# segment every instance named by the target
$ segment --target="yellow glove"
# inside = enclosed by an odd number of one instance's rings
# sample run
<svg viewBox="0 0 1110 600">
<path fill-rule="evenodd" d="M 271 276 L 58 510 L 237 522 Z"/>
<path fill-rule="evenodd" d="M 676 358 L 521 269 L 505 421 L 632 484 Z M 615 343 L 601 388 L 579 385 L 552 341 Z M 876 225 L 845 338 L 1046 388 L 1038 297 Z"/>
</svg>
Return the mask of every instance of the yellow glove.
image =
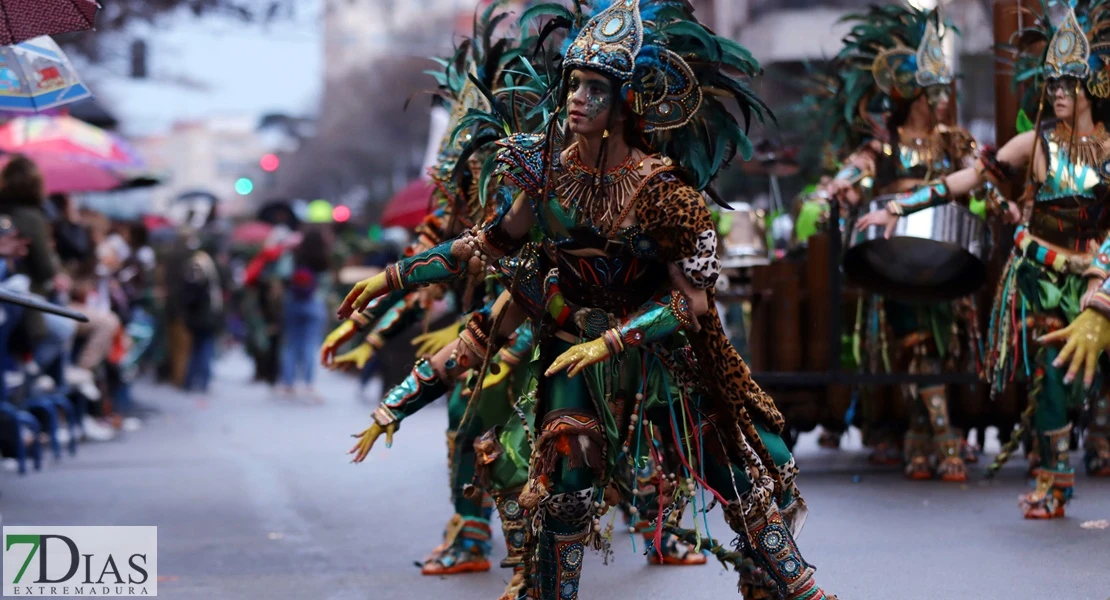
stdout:
<svg viewBox="0 0 1110 600">
<path fill-rule="evenodd" d="M 385 270 L 374 276 L 357 283 L 347 295 L 338 311 L 339 318 L 345 319 L 355 312 L 360 312 L 365 309 L 371 300 L 383 294 L 389 288 Z"/>
<path fill-rule="evenodd" d="M 603 337 L 591 341 L 575 345 L 559 356 L 546 371 L 546 376 L 551 376 L 569 368 L 568 377 L 572 378 L 576 376 L 587 367 L 598 363 L 610 358 L 611 352 Z"/>
<path fill-rule="evenodd" d="M 353 321 L 347 320 L 326 336 L 324 343 L 321 347 L 320 356 L 321 364 L 325 366 L 330 366 L 339 347 L 351 339 L 358 332 L 358 325 Z"/>
<path fill-rule="evenodd" d="M 392 423 L 383 427 L 375 421 L 371 426 L 360 434 L 355 434 L 351 436 L 359 439 L 356 444 L 347 454 L 356 454 L 351 463 L 361 463 L 368 455 L 377 439 L 384 433 L 386 437 L 386 448 L 391 447 L 393 436 L 397 428 L 396 423 Z"/>
<path fill-rule="evenodd" d="M 352 350 L 339 356 L 334 358 L 331 368 L 345 370 L 362 370 L 368 361 L 373 357 L 376 350 L 369 342 L 364 342 Z"/>
<path fill-rule="evenodd" d="M 439 330 L 426 333 L 414 338 L 411 344 L 417 347 L 416 354 L 417 358 L 424 357 L 431 357 L 437 353 L 453 341 L 458 338 L 460 329 L 459 324 L 455 323 Z"/>
<path fill-rule="evenodd" d="M 1085 387 L 1092 386 L 1097 369 L 1097 362 L 1101 353 L 1110 347 L 1110 321 L 1099 313 L 1087 308 L 1067 327 L 1041 337 L 1038 341 L 1044 344 L 1055 344 L 1064 343 L 1063 348 L 1053 363 L 1053 367 L 1062 368 L 1070 359 L 1070 363 L 1064 382 L 1070 384 L 1082 370 Z"/>
</svg>

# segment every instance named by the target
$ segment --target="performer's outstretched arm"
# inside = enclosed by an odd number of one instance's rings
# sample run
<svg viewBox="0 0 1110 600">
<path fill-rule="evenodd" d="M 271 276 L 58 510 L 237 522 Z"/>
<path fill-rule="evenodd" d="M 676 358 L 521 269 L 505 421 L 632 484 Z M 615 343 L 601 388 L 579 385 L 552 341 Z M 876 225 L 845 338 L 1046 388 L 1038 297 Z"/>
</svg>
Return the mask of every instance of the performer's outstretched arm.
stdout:
<svg viewBox="0 0 1110 600">
<path fill-rule="evenodd" d="M 472 368 L 479 366 L 487 353 L 498 350 L 526 318 L 525 312 L 513 304 L 508 293 L 503 293 L 490 312 L 478 312 L 473 314 L 457 340 L 444 348 L 429 360 L 421 359 L 407 378 L 399 385 L 389 392 L 372 415 L 373 422 L 369 428 L 355 436 L 360 440 L 348 453 L 356 455 L 352 462 L 361 462 L 369 453 L 377 439 L 384 433 L 389 444 L 401 421 L 415 413 L 446 393 L 450 384 Z M 503 311 L 501 322 L 496 332 L 492 330 L 492 325 Z"/>
<path fill-rule="evenodd" d="M 355 311 L 362 310 L 372 299 L 396 290 L 409 290 L 425 285 L 450 281 L 460 278 L 471 268 L 477 270 L 484 269 L 487 260 L 495 260 L 518 249 L 523 243 L 534 222 L 529 201 L 521 195 L 508 210 L 494 217 L 482 227 L 466 232 L 460 237 L 446 241 L 424 252 L 402 260 L 386 268 L 383 273 L 359 283 L 349 293 L 339 310 L 339 316 L 345 318 Z"/>
<path fill-rule="evenodd" d="M 859 231 L 875 225 L 886 227 L 886 236 L 891 235 L 899 217 L 950 202 L 953 197 L 966 195 L 988 182 L 998 184 L 1007 179 L 1016 170 L 1027 166 L 1031 158 L 1036 138 L 1034 132 L 1026 132 L 1013 138 L 995 153 L 990 150 L 984 150 L 975 166 L 966 168 L 946 176 L 939 181 L 891 201 L 885 209 L 879 209 L 861 217 L 857 224 Z M 1008 220 L 1020 217 L 1015 207 L 1009 210 Z"/>
</svg>

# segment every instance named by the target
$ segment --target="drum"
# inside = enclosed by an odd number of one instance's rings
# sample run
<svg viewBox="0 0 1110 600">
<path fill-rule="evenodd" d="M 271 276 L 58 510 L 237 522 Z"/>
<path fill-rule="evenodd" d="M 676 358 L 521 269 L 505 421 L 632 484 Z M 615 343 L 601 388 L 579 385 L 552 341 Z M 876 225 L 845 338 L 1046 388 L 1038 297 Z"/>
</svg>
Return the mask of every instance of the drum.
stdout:
<svg viewBox="0 0 1110 600">
<path fill-rule="evenodd" d="M 747 203 L 736 203 L 733 210 L 727 213 L 731 220 L 731 227 L 728 234 L 724 240 L 724 251 L 722 255 L 721 266 L 725 269 L 745 268 L 749 267 L 770 264 L 766 244 L 765 226 L 762 216 Z"/>
<path fill-rule="evenodd" d="M 890 239 L 885 239 L 882 227 L 873 226 L 862 232 L 850 230 L 846 252 L 843 259 L 844 273 L 851 282 L 869 291 L 905 301 L 949 301 L 971 294 L 985 283 L 991 247 L 991 234 L 986 222 L 961 205 L 946 204 L 900 218 Z M 892 196 L 879 197 L 870 204 L 870 210 L 884 209 Z"/>
</svg>

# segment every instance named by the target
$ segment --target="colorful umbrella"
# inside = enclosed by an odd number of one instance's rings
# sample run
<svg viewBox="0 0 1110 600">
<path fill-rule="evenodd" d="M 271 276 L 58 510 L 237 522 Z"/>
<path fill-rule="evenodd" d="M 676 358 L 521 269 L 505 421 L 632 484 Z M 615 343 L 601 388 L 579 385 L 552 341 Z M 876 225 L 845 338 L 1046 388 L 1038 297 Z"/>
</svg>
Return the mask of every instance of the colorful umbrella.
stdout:
<svg viewBox="0 0 1110 600">
<path fill-rule="evenodd" d="M 67 193 L 112 191 L 120 187 L 128 180 L 110 168 L 100 164 L 77 161 L 63 156 L 48 154 L 27 154 L 37 165 L 43 176 L 48 193 Z M 7 163 L 11 156 L 0 158 L 0 168 Z"/>
<path fill-rule="evenodd" d="M 0 0 L 0 10 L 5 18 L 0 19 L 0 45 L 11 45 L 40 36 L 90 30 L 94 27 L 95 17 L 100 5 L 94 0 Z"/>
<path fill-rule="evenodd" d="M 380 221 L 381 227 L 403 227 L 407 229 L 412 229 L 419 225 L 430 212 L 431 202 L 431 197 L 434 187 L 430 182 L 419 179 L 410 183 L 393 197 L 386 206 Z"/>
<path fill-rule="evenodd" d="M 54 155 L 85 163 L 99 164 L 119 172 L 130 175 L 143 169 L 144 163 L 135 150 L 121 137 L 68 116 L 49 116 L 37 115 L 16 118 L 0 126 L 0 151 L 11 153 L 20 153 L 37 156 Z"/>
<path fill-rule="evenodd" d="M 91 93 L 81 81 L 69 60 L 50 36 L 43 36 L 17 45 L 0 47 L 0 110 L 7 111 L 36 113 L 91 97 Z"/>
</svg>

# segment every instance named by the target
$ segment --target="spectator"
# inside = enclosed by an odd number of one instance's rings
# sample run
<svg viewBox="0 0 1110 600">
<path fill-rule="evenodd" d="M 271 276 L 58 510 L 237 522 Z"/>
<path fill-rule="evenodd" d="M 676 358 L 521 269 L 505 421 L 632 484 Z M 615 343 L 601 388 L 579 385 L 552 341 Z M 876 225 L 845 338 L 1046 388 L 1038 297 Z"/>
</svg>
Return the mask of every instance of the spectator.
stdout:
<svg viewBox="0 0 1110 600">
<path fill-rule="evenodd" d="M 53 248 L 52 237 L 45 209 L 45 185 L 38 167 L 28 158 L 22 155 L 13 155 L 0 173 L 0 212 L 7 214 L 20 235 L 28 240 L 26 256 L 18 262 L 15 272 L 30 278 L 30 292 L 42 298 L 55 301 L 65 301 L 59 296 L 68 292 L 71 281 L 60 269 L 60 260 Z M 33 351 L 34 360 L 40 367 L 47 368 L 66 355 L 76 331 L 76 322 L 65 318 L 28 310 L 15 336 L 16 342 Z"/>
<path fill-rule="evenodd" d="M 215 350 L 215 340 L 222 322 L 223 308 L 223 297 L 220 274 L 212 257 L 201 248 L 199 238 L 195 233 L 190 235 L 188 245 L 192 253 L 185 270 L 182 292 L 182 303 L 184 322 L 192 339 L 191 351 L 185 383 L 185 389 L 207 394 L 211 378 L 211 371 Z"/>
<path fill-rule="evenodd" d="M 89 229 L 84 225 L 77 205 L 68 194 L 56 193 L 50 195 L 50 203 L 48 207 L 53 209 L 53 218 L 54 236 L 57 252 L 63 264 L 73 261 L 84 261 L 92 256 L 92 248 Z"/>
<path fill-rule="evenodd" d="M 287 264 L 282 270 L 285 283 L 285 292 L 283 305 L 282 350 L 282 380 L 284 393 L 294 393 L 297 381 L 303 381 L 306 393 L 316 401 L 321 400 L 312 387 L 317 348 L 323 339 L 327 310 L 326 298 L 330 285 L 330 243 L 321 230 L 313 229 L 307 232 L 291 258 L 287 254 L 282 260 Z"/>
</svg>

